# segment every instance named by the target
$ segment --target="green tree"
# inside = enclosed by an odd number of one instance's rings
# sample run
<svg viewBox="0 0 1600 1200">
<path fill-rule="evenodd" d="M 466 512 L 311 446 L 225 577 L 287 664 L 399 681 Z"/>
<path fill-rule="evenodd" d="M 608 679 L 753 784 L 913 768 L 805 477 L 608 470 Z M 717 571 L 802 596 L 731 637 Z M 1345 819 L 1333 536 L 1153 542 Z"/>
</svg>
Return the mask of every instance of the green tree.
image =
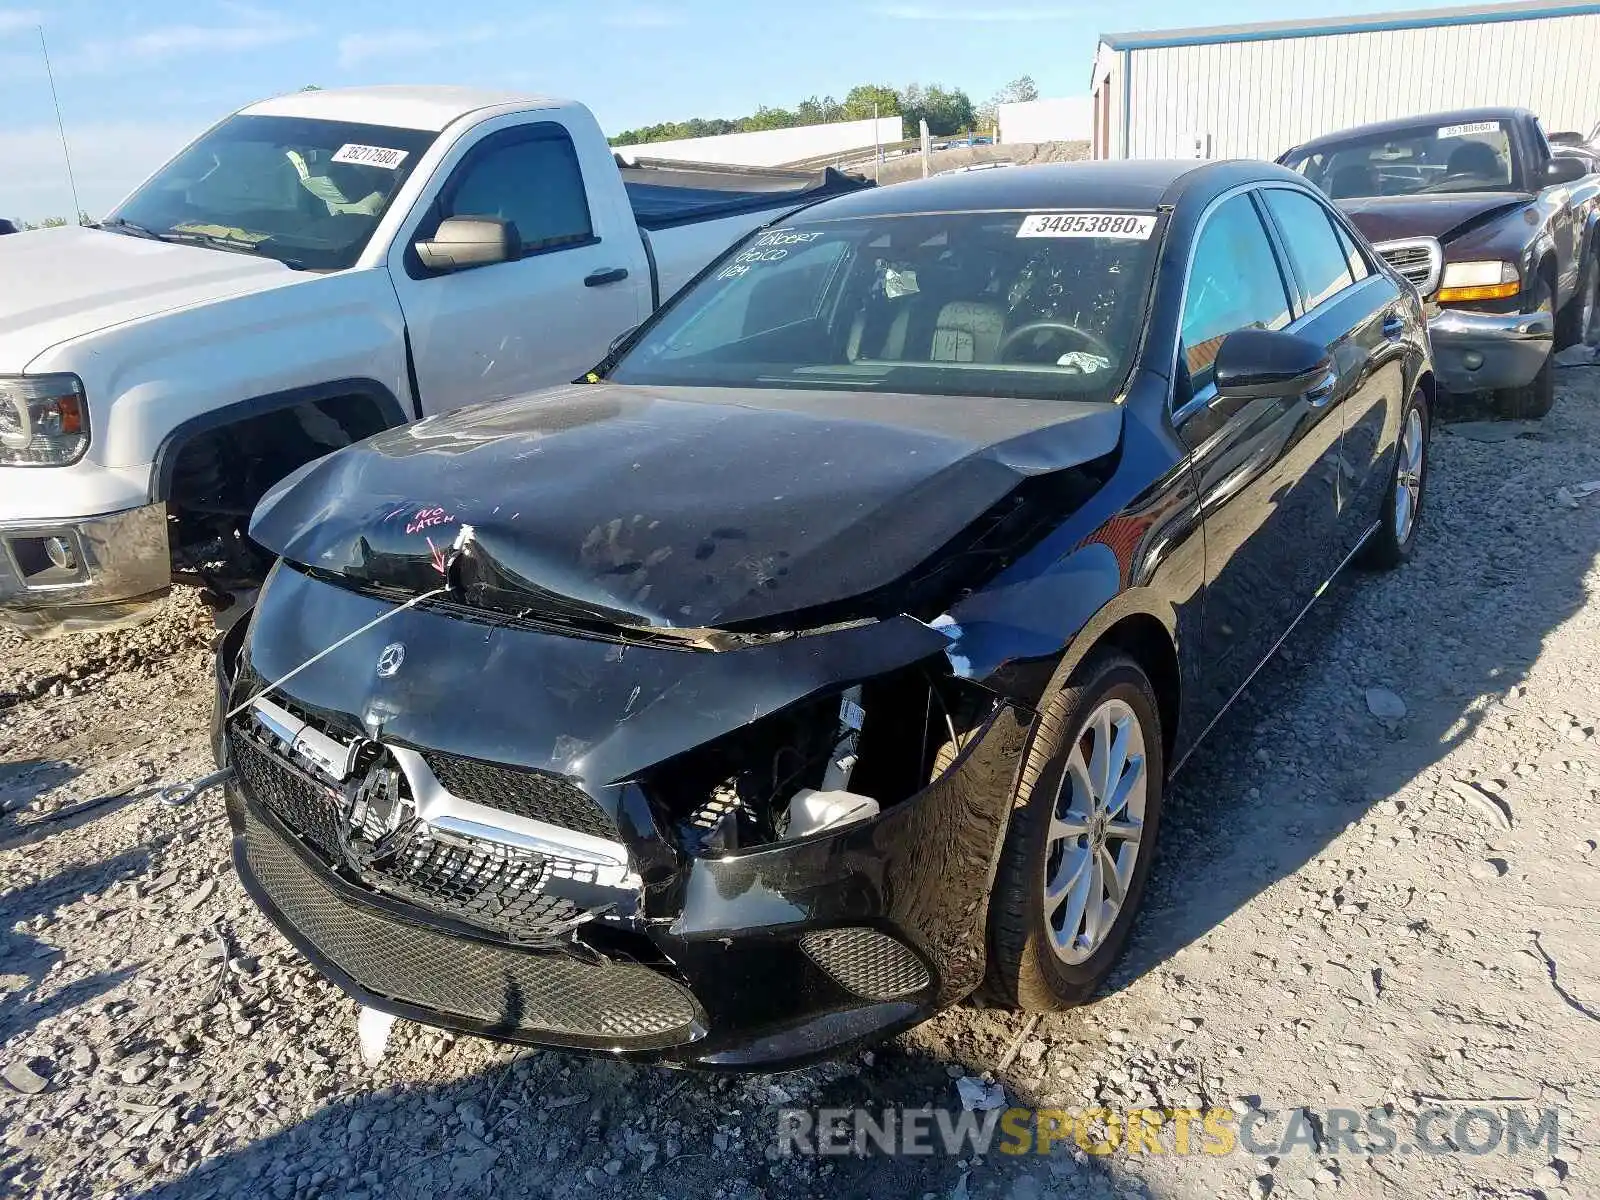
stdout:
<svg viewBox="0 0 1600 1200">
<path fill-rule="evenodd" d="M 800 123 L 793 112 L 783 109 L 775 109 L 762 106 L 751 116 L 742 119 L 738 123 L 741 132 L 745 132 L 789 128 Z"/>
<path fill-rule="evenodd" d="M 947 89 L 940 85 L 925 86 L 913 83 L 904 88 L 900 95 L 901 111 L 908 120 L 910 129 L 915 130 L 920 120 L 926 119 L 931 135 L 946 136 L 971 129 L 976 121 L 976 113 L 969 95 L 960 89 Z"/>
<path fill-rule="evenodd" d="M 892 116 L 902 113 L 900 94 L 891 86 L 879 84 L 862 84 L 854 87 L 847 93 L 841 107 L 842 119 L 853 121 L 873 118 L 875 105 L 879 117 Z"/>
</svg>

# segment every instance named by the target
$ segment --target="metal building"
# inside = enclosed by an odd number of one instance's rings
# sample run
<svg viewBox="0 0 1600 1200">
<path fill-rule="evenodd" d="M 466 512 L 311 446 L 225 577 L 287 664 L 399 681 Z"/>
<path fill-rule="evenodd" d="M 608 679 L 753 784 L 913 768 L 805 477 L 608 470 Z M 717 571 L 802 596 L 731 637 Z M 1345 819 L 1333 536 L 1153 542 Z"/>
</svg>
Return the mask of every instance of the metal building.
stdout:
<svg viewBox="0 0 1600 1200">
<path fill-rule="evenodd" d="M 1587 135 L 1600 119 L 1600 4 L 1592 0 L 1526 0 L 1519 2 L 1318 20 L 1291 21 L 1102 36 L 1093 69 L 1093 155 L 1098 158 L 1155 157 L 1250 157 L 1270 159 L 1309 137 L 1367 122 L 1452 108 L 1485 105 L 1520 105 L 1540 114 L 1547 131 L 1578 130 Z"/>
</svg>

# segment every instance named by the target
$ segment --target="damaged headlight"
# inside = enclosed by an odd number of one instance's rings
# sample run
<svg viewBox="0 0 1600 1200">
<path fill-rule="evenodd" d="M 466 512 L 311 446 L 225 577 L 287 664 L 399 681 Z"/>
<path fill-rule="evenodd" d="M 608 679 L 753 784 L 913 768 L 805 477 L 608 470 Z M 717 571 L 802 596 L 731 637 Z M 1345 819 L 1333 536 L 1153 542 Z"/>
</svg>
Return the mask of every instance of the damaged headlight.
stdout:
<svg viewBox="0 0 1600 1200">
<path fill-rule="evenodd" d="M 780 710 L 664 763 L 648 775 L 644 785 L 684 849 L 692 855 L 720 856 L 808 838 L 869 820 L 920 792 L 952 765 L 966 738 L 992 707 L 992 698 L 933 671 L 911 666 Z"/>
<path fill-rule="evenodd" d="M 28 376 L 0 376 L 0 465 L 27 466 L 67 466 L 82 458 L 88 446 L 90 433 L 88 407 L 82 383 L 74 374 Z"/>
</svg>

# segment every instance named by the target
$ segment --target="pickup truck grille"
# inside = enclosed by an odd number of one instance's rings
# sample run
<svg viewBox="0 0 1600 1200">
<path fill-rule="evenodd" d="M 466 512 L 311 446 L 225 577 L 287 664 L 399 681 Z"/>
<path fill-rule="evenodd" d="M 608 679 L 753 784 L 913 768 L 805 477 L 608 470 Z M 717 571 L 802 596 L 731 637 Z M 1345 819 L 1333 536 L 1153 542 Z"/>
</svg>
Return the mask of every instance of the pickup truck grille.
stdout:
<svg viewBox="0 0 1600 1200">
<path fill-rule="evenodd" d="M 1438 242 L 1431 238 L 1415 238 L 1378 243 L 1374 247 L 1387 263 L 1416 287 L 1420 294 L 1426 297 L 1436 289 L 1442 267 L 1442 252 Z"/>
</svg>

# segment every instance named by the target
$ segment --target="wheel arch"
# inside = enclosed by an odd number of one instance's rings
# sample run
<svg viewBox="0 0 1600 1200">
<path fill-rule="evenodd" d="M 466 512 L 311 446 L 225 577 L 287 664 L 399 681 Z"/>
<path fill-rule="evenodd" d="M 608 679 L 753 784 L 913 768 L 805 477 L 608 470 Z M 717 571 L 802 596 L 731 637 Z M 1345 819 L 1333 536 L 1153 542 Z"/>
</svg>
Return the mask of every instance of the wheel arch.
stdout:
<svg viewBox="0 0 1600 1200">
<path fill-rule="evenodd" d="M 1183 671 L 1177 622 L 1170 606 L 1157 604 L 1145 588 L 1134 588 L 1117 594 L 1084 624 L 1055 659 L 1054 669 L 1032 699 L 1035 706 L 1044 704 L 1045 698 L 1064 685 L 1072 673 L 1095 654 L 1111 648 L 1132 658 L 1147 675 L 1158 699 L 1164 755 L 1163 759 L 1169 773 L 1182 746 L 1178 736 L 1183 714 Z"/>
<path fill-rule="evenodd" d="M 1438 387 L 1437 380 L 1431 368 L 1425 367 L 1416 379 L 1414 387 L 1421 390 L 1428 405 L 1428 413 L 1430 421 L 1430 426 L 1438 411 Z"/>
<path fill-rule="evenodd" d="M 407 422 L 406 411 L 392 391 L 381 382 L 368 378 L 347 378 L 258 396 L 220 406 L 182 422 L 169 431 L 158 447 L 151 472 L 150 501 L 172 501 L 176 469 L 185 449 L 204 436 L 275 414 L 287 414 L 307 405 L 315 408 L 339 423 L 347 433 L 363 437 Z"/>
<path fill-rule="evenodd" d="M 1552 304 L 1556 304 L 1559 291 L 1559 274 L 1556 255 L 1553 249 L 1547 246 L 1540 251 L 1535 270 L 1537 274 L 1544 278 L 1551 290 Z"/>
</svg>

